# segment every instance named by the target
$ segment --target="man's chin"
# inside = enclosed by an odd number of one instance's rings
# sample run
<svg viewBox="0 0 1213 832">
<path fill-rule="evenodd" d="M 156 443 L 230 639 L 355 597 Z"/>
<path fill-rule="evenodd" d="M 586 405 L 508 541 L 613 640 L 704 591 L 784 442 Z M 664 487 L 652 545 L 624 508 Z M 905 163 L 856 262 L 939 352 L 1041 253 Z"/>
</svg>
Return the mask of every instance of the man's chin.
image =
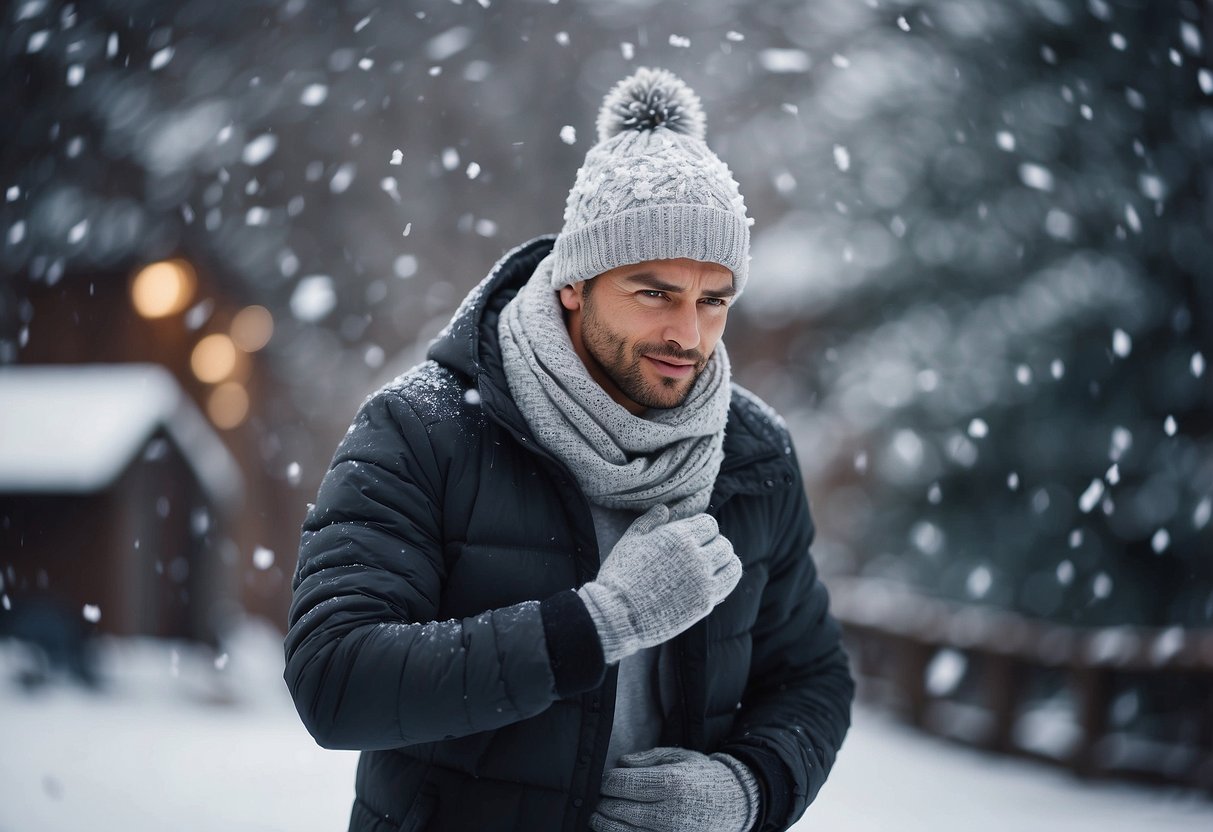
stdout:
<svg viewBox="0 0 1213 832">
<path fill-rule="evenodd" d="M 635 391 L 637 395 L 628 395 L 635 401 L 648 409 L 673 409 L 683 404 L 687 398 L 694 383 L 694 379 L 684 380 L 664 379 L 658 382 L 646 384 L 645 389 Z"/>
</svg>

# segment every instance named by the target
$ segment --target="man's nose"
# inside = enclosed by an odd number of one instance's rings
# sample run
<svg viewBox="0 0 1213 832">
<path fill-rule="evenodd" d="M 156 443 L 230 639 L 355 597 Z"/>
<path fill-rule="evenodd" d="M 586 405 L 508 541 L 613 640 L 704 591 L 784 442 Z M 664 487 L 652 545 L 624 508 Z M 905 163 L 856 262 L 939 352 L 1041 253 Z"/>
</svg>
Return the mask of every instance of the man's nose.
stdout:
<svg viewBox="0 0 1213 832">
<path fill-rule="evenodd" d="M 692 350 L 699 346 L 701 339 L 698 323 L 697 308 L 695 303 L 680 303 L 669 311 L 663 336 L 666 341 L 676 343 L 681 350 Z"/>
</svg>

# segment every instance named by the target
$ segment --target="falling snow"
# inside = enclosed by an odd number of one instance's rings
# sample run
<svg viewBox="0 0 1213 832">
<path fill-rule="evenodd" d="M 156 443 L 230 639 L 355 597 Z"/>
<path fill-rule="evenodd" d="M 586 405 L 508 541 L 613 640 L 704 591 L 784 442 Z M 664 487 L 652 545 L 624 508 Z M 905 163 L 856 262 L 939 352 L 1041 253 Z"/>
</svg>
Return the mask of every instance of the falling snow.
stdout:
<svg viewBox="0 0 1213 832">
<path fill-rule="evenodd" d="M 1160 528 L 1154 534 L 1151 539 L 1151 548 L 1156 554 L 1160 554 L 1166 550 L 1170 544 L 1170 533 L 1164 528 Z"/>
<path fill-rule="evenodd" d="M 72 226 L 68 234 L 68 240 L 69 244 L 76 244 L 82 241 L 88 232 L 89 224 L 89 220 L 85 219 Z"/>
<path fill-rule="evenodd" d="M 1114 462 L 1119 461 L 1122 457 L 1132 446 L 1132 433 L 1127 429 L 1118 425 L 1112 432 L 1111 437 L 1111 444 L 1109 454 L 1109 458 Z"/>
<path fill-rule="evenodd" d="M 264 134 L 257 137 L 245 145 L 241 155 L 242 161 L 246 164 L 252 166 L 260 165 L 273 155 L 278 145 L 278 137 L 272 134 Z"/>
<path fill-rule="evenodd" d="M 1084 513 L 1090 513 L 1100 501 L 1104 494 L 1104 485 L 1103 481 L 1099 479 L 1094 479 L 1079 498 L 1079 508 Z"/>
<path fill-rule="evenodd" d="M 1189 54 L 1196 55 L 1200 55 L 1202 51 L 1202 37 L 1199 31 L 1195 25 L 1186 20 L 1180 22 L 1180 31 L 1181 39 L 1186 50 Z"/>
<path fill-rule="evenodd" d="M 1211 517 L 1213 517 L 1213 498 L 1206 496 L 1200 500 L 1193 512 L 1192 517 L 1192 524 L 1194 529 L 1199 530 L 1203 529 L 1209 522 Z"/>
<path fill-rule="evenodd" d="M 769 48 L 761 50 L 758 54 L 759 63 L 766 71 L 778 74 L 807 72 L 812 64 L 808 53 L 799 49 L 785 49 Z"/>
<path fill-rule="evenodd" d="M 1113 331 L 1112 346 L 1113 351 L 1118 357 L 1123 358 L 1127 357 L 1130 353 L 1132 348 L 1132 341 L 1129 335 L 1122 330 L 1117 329 Z"/>
<path fill-rule="evenodd" d="M 1136 233 L 1141 233 L 1142 225 L 1140 218 L 1134 206 L 1130 204 L 1126 204 L 1124 212 L 1126 223 L 1130 230 Z"/>
<path fill-rule="evenodd" d="M 150 61 L 150 69 L 156 71 L 166 66 L 172 59 L 175 52 L 173 47 L 169 46 L 154 53 Z"/>
<path fill-rule="evenodd" d="M 331 178 L 329 184 L 329 190 L 334 194 L 340 194 L 346 191 L 352 183 L 356 175 L 357 168 L 355 162 L 345 162 L 338 167 Z"/>
<path fill-rule="evenodd" d="M 404 279 L 409 279 L 416 275 L 418 268 L 418 261 L 415 255 L 409 254 L 403 254 L 396 257 L 393 266 L 393 270 L 397 277 Z"/>
<path fill-rule="evenodd" d="M 393 177 L 383 177 L 380 182 L 380 186 L 383 191 L 391 197 L 394 202 L 399 203 L 403 200 L 400 194 L 397 180 Z"/>
<path fill-rule="evenodd" d="M 1056 571 L 1056 575 L 1058 582 L 1064 586 L 1068 586 L 1073 582 L 1075 575 L 1075 571 L 1073 563 L 1068 560 L 1063 560 L 1058 565 Z"/>
<path fill-rule="evenodd" d="M 336 295 L 331 277 L 324 275 L 310 275 L 300 280 L 290 299 L 290 308 L 295 317 L 302 322 L 315 322 L 326 316 L 336 306 Z"/>
<path fill-rule="evenodd" d="M 325 84 L 313 83 L 305 87 L 300 94 L 300 102 L 304 105 L 310 107 L 317 107 L 324 103 L 328 97 L 328 88 Z"/>
<path fill-rule="evenodd" d="M 849 170 L 850 166 L 850 157 L 849 152 L 846 147 L 837 144 L 833 146 L 833 156 L 835 164 L 839 170 L 845 172 Z"/>
<path fill-rule="evenodd" d="M 263 546 L 258 546 L 254 548 L 253 557 L 253 563 L 256 569 L 264 571 L 272 567 L 275 561 L 275 556 L 273 551 Z"/>
<path fill-rule="evenodd" d="M 980 599 L 986 596 L 993 584 L 993 577 L 989 568 L 983 565 L 974 569 L 969 575 L 966 582 L 966 589 L 970 597 L 974 599 Z"/>
<path fill-rule="evenodd" d="M 1038 164 L 1025 162 L 1018 167 L 1020 182 L 1031 188 L 1043 191 L 1052 191 L 1054 187 L 1054 177 L 1050 170 Z"/>
</svg>

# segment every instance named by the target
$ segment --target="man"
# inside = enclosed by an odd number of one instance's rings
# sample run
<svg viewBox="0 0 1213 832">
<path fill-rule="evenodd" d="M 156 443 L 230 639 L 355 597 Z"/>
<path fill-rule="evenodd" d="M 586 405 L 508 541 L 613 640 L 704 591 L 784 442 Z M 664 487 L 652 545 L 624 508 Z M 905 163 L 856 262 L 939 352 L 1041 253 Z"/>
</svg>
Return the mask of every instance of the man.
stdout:
<svg viewBox="0 0 1213 832">
<path fill-rule="evenodd" d="M 814 532 L 791 440 L 777 415 L 733 384 L 721 334 L 748 277 L 749 220 L 732 174 L 704 143 L 704 120 L 696 95 L 667 71 L 642 69 L 610 91 L 598 118 L 599 137 L 570 192 L 561 235 L 536 239 L 509 252 L 464 302 L 421 364 L 366 400 L 341 444 L 304 526 L 286 646 L 286 679 L 306 727 L 324 747 L 361 749 L 351 830 L 548 830 L 740 832 L 787 829 L 804 811 L 824 782 L 848 727 L 854 683 L 808 549 Z"/>
</svg>

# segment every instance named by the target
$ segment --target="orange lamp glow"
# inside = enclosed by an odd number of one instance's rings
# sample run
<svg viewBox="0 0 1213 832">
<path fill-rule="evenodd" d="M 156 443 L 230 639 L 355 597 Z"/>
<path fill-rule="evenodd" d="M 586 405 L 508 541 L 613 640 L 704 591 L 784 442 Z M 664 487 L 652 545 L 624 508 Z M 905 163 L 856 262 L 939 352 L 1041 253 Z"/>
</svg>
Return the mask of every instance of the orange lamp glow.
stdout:
<svg viewBox="0 0 1213 832">
<path fill-rule="evenodd" d="M 191 369 L 199 380 L 208 383 L 218 383 L 230 377 L 237 367 L 238 357 L 236 346 L 228 335 L 221 333 L 215 333 L 202 338 L 195 347 L 190 358 Z"/>
<path fill-rule="evenodd" d="M 207 401 L 207 412 L 212 423 L 221 429 L 229 430 L 239 426 L 247 417 L 250 403 L 248 394 L 244 386 L 237 382 L 229 381 L 218 385 L 211 393 Z"/>
<path fill-rule="evenodd" d="M 137 273 L 131 284 L 131 298 L 136 311 L 142 316 L 150 319 L 166 317 L 184 310 L 193 297 L 196 286 L 195 272 L 188 262 L 178 259 L 151 263 Z"/>
</svg>

